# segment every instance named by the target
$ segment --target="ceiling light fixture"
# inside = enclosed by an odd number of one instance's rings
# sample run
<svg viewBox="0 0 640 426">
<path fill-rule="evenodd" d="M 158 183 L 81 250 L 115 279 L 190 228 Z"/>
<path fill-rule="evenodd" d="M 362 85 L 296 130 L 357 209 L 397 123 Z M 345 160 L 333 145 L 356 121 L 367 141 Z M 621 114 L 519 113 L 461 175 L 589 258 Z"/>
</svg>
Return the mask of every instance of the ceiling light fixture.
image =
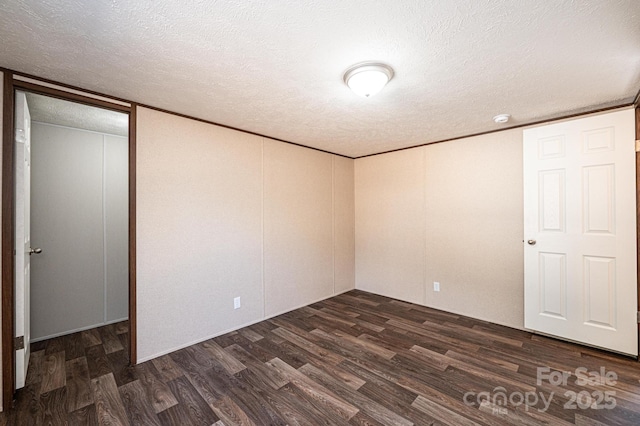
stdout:
<svg viewBox="0 0 640 426">
<path fill-rule="evenodd" d="M 510 115 L 508 114 L 500 114 L 493 117 L 493 121 L 498 124 L 504 124 L 508 122 L 510 118 Z"/>
<path fill-rule="evenodd" d="M 380 92 L 385 85 L 391 80 L 394 75 L 393 69 L 387 65 L 381 63 L 365 62 L 353 66 L 346 71 L 344 75 L 344 81 L 350 89 L 360 96 L 367 97 L 371 97 Z"/>
</svg>

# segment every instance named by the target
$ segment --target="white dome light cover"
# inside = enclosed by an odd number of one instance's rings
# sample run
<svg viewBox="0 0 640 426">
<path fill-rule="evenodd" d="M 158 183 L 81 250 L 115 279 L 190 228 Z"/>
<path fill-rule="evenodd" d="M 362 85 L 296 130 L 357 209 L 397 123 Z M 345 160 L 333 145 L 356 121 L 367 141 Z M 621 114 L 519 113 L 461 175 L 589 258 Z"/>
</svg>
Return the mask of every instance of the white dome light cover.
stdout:
<svg viewBox="0 0 640 426">
<path fill-rule="evenodd" d="M 365 62 L 353 66 L 346 71 L 344 75 L 344 80 L 348 87 L 357 94 L 364 97 L 371 97 L 380 92 L 385 85 L 392 79 L 394 72 L 392 68 L 387 65 L 381 63 Z"/>
</svg>

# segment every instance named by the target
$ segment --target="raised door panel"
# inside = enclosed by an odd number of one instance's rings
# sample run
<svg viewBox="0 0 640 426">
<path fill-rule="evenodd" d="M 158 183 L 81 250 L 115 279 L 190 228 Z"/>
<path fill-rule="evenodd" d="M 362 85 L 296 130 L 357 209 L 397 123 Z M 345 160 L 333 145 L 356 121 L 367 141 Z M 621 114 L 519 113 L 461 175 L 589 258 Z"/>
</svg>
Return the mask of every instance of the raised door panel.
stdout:
<svg viewBox="0 0 640 426">
<path fill-rule="evenodd" d="M 589 166 L 583 168 L 583 179 L 582 183 L 583 191 L 583 210 L 582 214 L 583 218 L 583 230 L 585 234 L 602 234 L 615 235 L 615 185 L 614 181 L 615 173 L 615 164 L 604 164 L 606 165 Z"/>
<path fill-rule="evenodd" d="M 539 266 L 540 314 L 555 318 L 566 319 L 567 307 L 566 305 L 567 287 L 566 254 L 560 253 L 551 253 L 539 252 Z"/>
<path fill-rule="evenodd" d="M 565 157 L 566 149 L 566 144 L 564 135 L 555 135 L 549 137 L 541 138 L 537 141 L 538 149 L 538 156 L 539 160 L 545 160 L 557 158 L 561 158 Z"/>
<path fill-rule="evenodd" d="M 603 152 L 612 151 L 615 149 L 615 130 L 613 126 L 608 126 L 610 127 L 591 129 L 582 132 L 583 150 L 584 154 L 595 154 Z"/>
<path fill-rule="evenodd" d="M 589 326 L 604 327 L 614 330 L 616 329 L 616 260 L 613 258 L 589 256 L 584 256 L 583 287 L 583 293 L 585 298 L 584 311 L 584 324 Z"/>
<path fill-rule="evenodd" d="M 539 223 L 539 232 L 565 232 L 566 183 L 564 170 L 547 170 L 539 172 L 539 209 L 538 213 Z"/>
</svg>

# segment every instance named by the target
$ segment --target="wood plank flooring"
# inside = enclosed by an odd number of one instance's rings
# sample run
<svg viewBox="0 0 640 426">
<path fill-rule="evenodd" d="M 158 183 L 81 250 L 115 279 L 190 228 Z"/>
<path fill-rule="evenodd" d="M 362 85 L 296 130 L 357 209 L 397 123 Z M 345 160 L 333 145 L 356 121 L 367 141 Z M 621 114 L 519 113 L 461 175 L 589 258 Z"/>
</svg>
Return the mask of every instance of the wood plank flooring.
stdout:
<svg viewBox="0 0 640 426">
<path fill-rule="evenodd" d="M 128 332 L 126 322 L 33 344 L 27 386 L 18 392 L 14 408 L 0 415 L 1 425 L 287 425 L 513 425 L 640 425 L 640 364 L 633 359 L 359 291 L 353 291 L 178 351 L 130 368 L 127 358 Z"/>
</svg>

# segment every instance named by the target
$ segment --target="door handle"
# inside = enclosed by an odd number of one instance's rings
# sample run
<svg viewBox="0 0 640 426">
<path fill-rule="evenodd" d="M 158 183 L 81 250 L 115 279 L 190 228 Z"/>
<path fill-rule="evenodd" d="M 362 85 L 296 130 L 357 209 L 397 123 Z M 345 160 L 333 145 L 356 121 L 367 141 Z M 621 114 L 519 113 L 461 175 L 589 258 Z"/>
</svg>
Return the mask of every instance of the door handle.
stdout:
<svg viewBox="0 0 640 426">
<path fill-rule="evenodd" d="M 42 249 L 40 248 L 34 248 L 36 249 L 30 248 L 29 252 L 27 253 L 30 255 L 36 254 L 40 254 L 42 251 Z"/>
<path fill-rule="evenodd" d="M 530 239 L 526 242 L 530 245 L 534 245 L 536 244 L 536 240 Z"/>
</svg>

